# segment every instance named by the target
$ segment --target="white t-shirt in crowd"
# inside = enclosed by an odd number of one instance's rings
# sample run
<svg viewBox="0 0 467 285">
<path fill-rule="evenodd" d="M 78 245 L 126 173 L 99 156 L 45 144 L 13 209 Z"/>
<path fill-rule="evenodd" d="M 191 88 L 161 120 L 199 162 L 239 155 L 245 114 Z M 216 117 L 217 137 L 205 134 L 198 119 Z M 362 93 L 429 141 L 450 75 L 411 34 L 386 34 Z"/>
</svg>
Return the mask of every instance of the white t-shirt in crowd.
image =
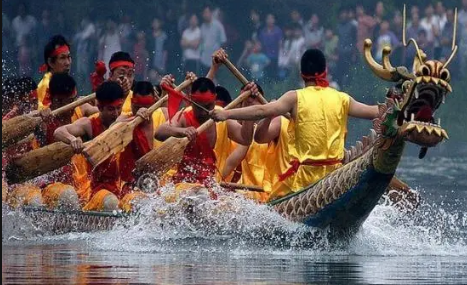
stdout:
<svg viewBox="0 0 467 285">
<path fill-rule="evenodd" d="M 200 46 L 201 58 L 201 62 L 207 67 L 211 66 L 212 57 L 211 59 L 211 55 L 222 46 L 227 40 L 223 24 L 216 20 L 212 20 L 212 22 L 208 23 L 203 23 L 201 26 L 201 42 Z"/>
<path fill-rule="evenodd" d="M 32 33 L 35 28 L 37 24 L 36 20 L 33 16 L 29 15 L 28 15 L 23 18 L 19 16 L 15 17 L 12 22 L 12 28 L 16 37 L 16 44 L 18 47 L 21 43 L 21 40 L 26 36 Z"/>
<path fill-rule="evenodd" d="M 182 40 L 185 40 L 190 42 L 201 39 L 201 31 L 199 27 L 197 27 L 194 29 L 188 28 L 184 30 L 184 31 L 182 35 Z M 183 52 L 183 56 L 185 60 L 199 60 L 200 58 L 200 53 L 199 48 L 195 49 L 191 48 L 185 48 Z"/>
<path fill-rule="evenodd" d="M 438 16 L 434 15 L 433 15 L 429 21 L 426 17 L 424 18 L 420 21 L 420 26 L 426 31 L 427 39 L 430 42 L 434 42 L 434 33 L 433 29 L 436 28 L 440 31 L 440 25 Z"/>
</svg>

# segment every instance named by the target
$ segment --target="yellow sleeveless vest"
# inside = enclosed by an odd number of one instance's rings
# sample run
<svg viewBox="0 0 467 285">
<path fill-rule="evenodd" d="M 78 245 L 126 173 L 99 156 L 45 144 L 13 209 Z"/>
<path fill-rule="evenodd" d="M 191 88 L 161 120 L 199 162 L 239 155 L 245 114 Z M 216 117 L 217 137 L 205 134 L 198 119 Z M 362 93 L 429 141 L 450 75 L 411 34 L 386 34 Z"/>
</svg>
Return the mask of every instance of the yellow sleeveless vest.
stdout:
<svg viewBox="0 0 467 285">
<path fill-rule="evenodd" d="M 72 123 L 83 117 L 84 115 L 80 106 L 79 106 L 75 108 L 74 111 L 73 116 L 72 114 L 71 121 Z"/>
<path fill-rule="evenodd" d="M 49 85 L 52 75 L 52 73 L 50 72 L 46 72 L 43 77 L 41 81 L 39 83 L 37 87 L 38 105 L 38 110 L 42 110 L 46 107 L 48 107 L 49 106 L 44 106 L 43 102 L 45 98 L 48 91 Z"/>
<path fill-rule="evenodd" d="M 271 190 L 271 185 L 270 176 L 266 167 L 266 164 L 268 152 L 268 144 L 259 144 L 253 141 L 249 148 L 245 158 L 241 163 L 242 169 L 242 175 L 240 181 L 241 184 L 256 186 L 262 187 L 265 193 L 248 191 L 241 191 L 246 197 L 257 201 L 262 202 L 266 201 L 269 195 L 268 194 Z"/>
<path fill-rule="evenodd" d="M 234 148 L 234 142 L 229 138 L 228 133 L 228 127 L 226 122 L 217 122 L 216 125 L 216 143 L 214 148 L 214 152 L 216 156 L 216 169 L 217 167 L 216 176 L 216 180 L 220 182 L 224 180 L 221 176 L 221 171 L 224 167 L 228 157 L 232 152 Z M 223 178 L 227 180 L 227 176 Z"/>
<path fill-rule="evenodd" d="M 123 106 L 122 107 L 122 114 L 128 116 L 132 116 L 132 105 L 131 100 L 133 96 L 133 91 L 130 90 L 130 91 L 124 102 Z"/>
<path fill-rule="evenodd" d="M 290 166 L 289 162 L 290 162 L 289 152 L 288 148 L 289 138 L 288 131 L 289 121 L 286 117 L 281 117 L 281 127 L 279 136 L 275 142 L 271 142 L 268 147 L 266 166 L 267 172 L 270 177 L 272 187 L 281 181 L 279 181 L 279 176 L 284 173 L 288 170 Z"/>
<path fill-rule="evenodd" d="M 158 127 L 166 122 L 166 119 L 163 110 L 160 108 L 153 112 L 152 116 L 154 132 L 154 135 L 157 130 Z M 159 140 L 154 139 L 154 149 L 162 145 L 162 142 L 158 141 Z"/>
<path fill-rule="evenodd" d="M 350 102 L 350 98 L 347 94 L 328 87 L 310 86 L 297 91 L 297 116 L 294 120 L 290 122 L 288 130 L 289 136 L 289 150 L 290 160 L 297 160 L 301 163 L 308 161 L 342 160 L 344 156 L 344 146 L 347 127 L 347 121 Z M 342 165 L 340 164 L 317 166 L 301 165 L 296 173 L 275 186 L 271 194 L 270 199 L 274 199 L 300 190 L 304 187 L 314 183 Z"/>
<path fill-rule="evenodd" d="M 90 188 L 90 184 L 91 182 L 88 173 L 88 163 L 83 154 L 77 154 L 73 156 L 71 161 L 73 169 L 73 179 L 75 188 L 82 203 L 87 202 L 89 194 L 88 192 Z M 74 122 L 83 117 L 84 115 L 80 106 L 76 107 L 72 116 L 71 121 Z"/>
</svg>

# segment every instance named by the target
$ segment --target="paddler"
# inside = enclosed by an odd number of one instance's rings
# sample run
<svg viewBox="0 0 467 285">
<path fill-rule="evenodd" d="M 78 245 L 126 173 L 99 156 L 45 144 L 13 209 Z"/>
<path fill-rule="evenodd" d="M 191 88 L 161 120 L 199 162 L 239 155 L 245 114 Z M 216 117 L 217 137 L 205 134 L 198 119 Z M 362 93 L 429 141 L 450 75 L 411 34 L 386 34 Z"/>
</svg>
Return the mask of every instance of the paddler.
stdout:
<svg viewBox="0 0 467 285">
<path fill-rule="evenodd" d="M 110 81 L 114 81 L 119 83 L 123 89 L 124 93 L 124 103 L 122 109 L 122 113 L 125 115 L 130 116 L 132 115 L 131 100 L 133 96 L 133 91 L 131 90 L 133 86 L 135 77 L 135 63 L 128 52 L 119 51 L 113 54 L 110 59 L 108 64 L 110 69 L 109 78 Z"/>
<path fill-rule="evenodd" d="M 10 190 L 5 178 L 5 172 L 10 160 L 39 146 L 37 141 L 32 134 L 31 136 L 7 148 L 2 151 L 2 202 L 7 202 L 13 206 L 19 206 L 24 204 L 32 206 L 41 206 L 43 203 L 40 189 L 31 185 L 25 185 L 15 186 Z M 37 85 L 31 77 L 24 77 L 22 78 L 15 78 L 7 79 L 2 82 L 2 121 L 4 121 L 20 115 L 27 114 L 36 109 L 37 99 Z"/>
<path fill-rule="evenodd" d="M 44 64 L 40 67 L 40 71 L 45 73 L 43 77 L 38 86 L 37 95 L 38 93 L 38 107 L 40 111 L 51 104 L 49 89 L 49 85 L 51 78 L 54 73 L 70 73 L 72 60 L 70 49 L 70 45 L 62 35 L 54 35 L 49 41 L 44 48 Z"/>
<path fill-rule="evenodd" d="M 347 116 L 366 119 L 375 119 L 378 114 L 378 107 L 368 105 L 358 102 L 345 93 L 336 90 L 330 87 L 326 79 L 326 61 L 323 53 L 315 48 L 305 51 L 301 59 L 301 75 L 305 85 L 303 89 L 288 91 L 275 102 L 264 105 L 258 105 L 245 108 L 229 110 L 211 110 L 211 117 L 218 121 L 233 119 L 238 120 L 260 120 L 265 118 L 281 116 L 290 113 L 291 117 L 289 128 L 289 151 L 291 167 L 279 177 L 282 182 L 274 187 L 269 199 L 275 199 L 299 190 L 306 186 L 314 183 L 329 173 L 341 166 L 344 155 L 344 143 L 347 130 Z M 246 87 L 253 92 L 257 91 L 255 84 L 251 83 Z"/>
<path fill-rule="evenodd" d="M 89 118 L 84 117 L 71 124 L 58 128 L 54 134 L 56 140 L 70 144 L 76 153 L 81 153 L 84 148 L 83 140 L 92 140 L 111 126 L 121 114 L 125 96 L 124 91 L 118 83 L 110 81 L 101 84 L 96 91 L 96 98 L 99 110 L 99 113 Z M 90 172 L 91 180 L 90 191 L 86 193 L 88 197 L 79 197 L 86 199 L 87 203 L 82 209 L 86 211 L 110 211 L 117 210 L 121 199 L 126 194 L 122 190 L 122 184 L 121 174 L 119 166 L 118 155 L 114 155 L 98 166 Z M 144 114 L 144 110 L 140 108 L 137 115 Z M 147 115 L 141 115 L 144 119 Z"/>
<path fill-rule="evenodd" d="M 290 140 L 288 131 L 289 121 L 284 115 L 271 118 L 266 118 L 260 121 L 255 131 L 254 142 L 260 144 L 268 146 L 265 164 L 271 185 L 272 189 L 276 188 L 278 183 L 281 183 L 280 179 L 280 175 L 285 172 L 290 168 L 289 145 L 289 140 Z"/>
<path fill-rule="evenodd" d="M 159 108 L 153 112 L 152 117 L 153 126 L 154 134 L 153 134 L 155 137 L 155 133 L 158 127 L 168 121 L 168 114 L 167 103 L 165 103 Z M 162 94 L 162 90 L 159 84 L 158 84 L 154 86 L 155 95 L 154 93 L 156 99 L 159 100 Z M 156 148 L 158 147 L 163 143 L 154 138 L 153 143 L 153 147 Z M 168 75 L 164 76 L 168 78 Z"/>
<path fill-rule="evenodd" d="M 232 177 L 232 182 L 248 185 L 257 186 L 262 188 L 265 192 L 245 192 L 244 195 L 259 202 L 263 202 L 267 199 L 268 195 L 271 191 L 271 186 L 269 174 L 266 164 L 268 152 L 268 145 L 264 144 L 259 144 L 254 141 L 249 146 L 237 145 L 235 149 L 228 158 L 222 171 L 224 177 Z M 257 105 L 261 103 L 253 97 L 249 97 L 242 105 L 243 107 Z M 257 125 L 255 121 L 252 136 L 256 133 Z M 265 95 L 259 85 L 257 85 L 260 94 Z M 245 123 L 245 121 L 239 123 Z"/>
<path fill-rule="evenodd" d="M 147 113 L 147 109 L 157 102 L 158 98 L 155 92 L 155 88 L 150 82 L 144 81 L 134 83 L 133 94 L 131 101 L 132 114 L 137 114 L 142 117 L 146 118 L 145 122 L 137 126 L 133 132 L 133 140 L 119 156 L 119 166 L 121 178 L 123 183 L 121 196 L 123 197 L 120 202 L 120 208 L 127 212 L 131 210 L 136 198 L 137 200 L 145 197 L 144 193 L 138 191 L 134 191 L 137 182 L 133 174 L 136 161 L 153 149 L 154 141 L 154 126 L 151 114 Z M 125 121 L 132 120 L 135 116 L 129 116 L 122 114 L 116 121 Z"/>
<path fill-rule="evenodd" d="M 76 83 L 72 77 L 67 73 L 54 73 L 51 77 L 49 84 L 49 90 L 50 106 L 40 112 L 49 114 L 43 116 L 44 120 L 43 124 L 36 131 L 36 137 L 42 146 L 48 145 L 54 142 L 53 132 L 59 127 L 70 123 L 74 112 L 72 109 L 70 112 L 61 114 L 54 117 L 50 116 L 51 109 L 57 109 L 73 102 L 77 96 Z M 42 199 L 46 207 L 53 209 L 58 207 L 62 208 L 66 207 L 75 209 L 79 207 L 78 197 L 74 186 L 73 175 L 74 164 L 65 166 L 42 179 L 41 184 L 49 184 L 42 192 Z M 26 184 L 26 187 L 20 185 L 16 187 L 17 191 L 13 191 L 12 196 L 25 196 L 26 204 L 30 197 L 38 194 L 37 187 L 31 187 Z M 23 200 L 19 197 L 13 197 L 17 201 Z"/>
<path fill-rule="evenodd" d="M 230 120 L 219 124 L 214 125 L 201 134 L 197 134 L 196 128 L 201 125 L 209 119 L 209 114 L 202 109 L 193 104 L 187 110 L 183 110 L 174 116 L 170 124 L 164 124 L 160 126 L 156 132 L 156 139 L 163 141 L 171 137 L 187 137 L 191 141 L 184 153 L 183 160 L 179 163 L 177 171 L 173 178 L 175 183 L 180 183 L 182 182 L 203 184 L 208 186 L 214 181 L 214 177 L 218 171 L 216 167 L 217 160 L 214 149 L 218 141 L 225 141 L 225 136 L 240 144 L 250 145 L 251 141 L 251 135 L 244 135 L 249 132 L 248 127 L 252 130 L 252 123 L 246 123 L 242 131 L 242 126 L 235 121 Z M 217 98 L 214 83 L 210 79 L 202 77 L 195 80 L 192 85 L 190 99 L 208 110 L 214 110 Z"/>
</svg>

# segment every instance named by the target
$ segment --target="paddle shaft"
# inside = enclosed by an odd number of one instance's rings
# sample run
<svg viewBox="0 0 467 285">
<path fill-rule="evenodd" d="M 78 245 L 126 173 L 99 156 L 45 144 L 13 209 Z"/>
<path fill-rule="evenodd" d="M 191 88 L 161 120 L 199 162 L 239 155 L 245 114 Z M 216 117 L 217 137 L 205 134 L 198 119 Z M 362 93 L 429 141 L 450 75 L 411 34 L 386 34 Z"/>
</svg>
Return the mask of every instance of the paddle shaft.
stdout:
<svg viewBox="0 0 467 285">
<path fill-rule="evenodd" d="M 229 59 L 225 59 L 224 64 L 234 75 L 241 83 L 245 85 L 248 84 L 248 81 L 244 75 L 231 63 Z M 262 105 L 269 103 L 268 102 L 259 92 L 256 95 Z M 285 115 L 284 116 L 289 119 L 291 118 L 291 114 L 289 113 L 288 113 Z"/>
<path fill-rule="evenodd" d="M 241 83 L 245 85 L 249 83 L 249 82 L 245 76 L 231 63 L 229 59 L 225 59 L 224 64 L 234 75 Z M 255 94 L 259 100 L 261 104 L 267 104 L 268 102 L 262 95 L 258 93 L 259 94 Z"/>
<path fill-rule="evenodd" d="M 93 93 L 89 95 L 81 98 L 71 103 L 61 107 L 57 109 L 52 111 L 52 116 L 55 116 L 60 115 L 69 111 L 73 110 L 77 107 L 89 102 L 95 99 L 97 94 Z"/>
<path fill-rule="evenodd" d="M 263 188 L 256 186 L 240 184 L 227 182 L 221 182 L 220 185 L 221 187 L 229 189 L 239 190 L 243 190 L 255 192 L 265 192 Z"/>
<path fill-rule="evenodd" d="M 16 143 L 26 137 L 33 132 L 38 125 L 40 125 L 43 120 L 42 117 L 39 117 L 40 111 L 34 111 L 29 114 L 18 116 L 6 121 L 2 121 L 2 149 Z M 56 116 L 67 112 L 72 110 L 81 105 L 95 99 L 95 93 L 87 96 L 73 102 L 65 106 L 59 108 L 51 112 L 51 117 Z"/>
</svg>

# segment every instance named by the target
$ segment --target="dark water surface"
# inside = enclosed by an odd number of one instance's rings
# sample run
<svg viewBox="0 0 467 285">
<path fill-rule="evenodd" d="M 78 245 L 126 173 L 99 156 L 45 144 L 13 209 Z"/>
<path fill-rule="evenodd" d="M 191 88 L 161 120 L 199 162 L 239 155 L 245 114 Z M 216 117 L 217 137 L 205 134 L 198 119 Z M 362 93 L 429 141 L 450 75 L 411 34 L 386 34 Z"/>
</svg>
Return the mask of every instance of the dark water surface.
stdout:
<svg viewBox="0 0 467 285">
<path fill-rule="evenodd" d="M 2 273 L 2 284 L 128 284 L 132 283 L 145 284 L 315 284 L 400 284 L 404 283 L 417 284 L 465 284 L 467 261 L 465 256 L 415 256 L 401 257 L 397 256 L 345 255 L 331 256 L 310 252 L 269 252 L 265 253 L 219 252 L 136 253 L 128 252 L 95 251 L 85 245 L 76 244 L 52 245 L 3 246 Z"/>
<path fill-rule="evenodd" d="M 30 228 L 22 219 L 15 219 L 13 213 L 2 210 L 2 284 L 467 284 L 467 159 L 464 153 L 455 155 L 435 153 L 423 160 L 410 156 L 404 159 L 398 171 L 398 176 L 422 193 L 423 204 L 413 215 L 402 214 L 392 207 L 381 205 L 377 206 L 355 238 L 343 244 L 334 244 L 323 235 L 284 220 L 264 207 L 259 207 L 243 202 L 238 204 L 234 215 L 225 214 L 214 217 L 219 224 L 198 230 L 174 213 L 172 226 L 161 228 L 156 218 L 144 217 L 133 227 L 121 227 L 106 233 L 77 233 L 55 236 Z"/>
</svg>

